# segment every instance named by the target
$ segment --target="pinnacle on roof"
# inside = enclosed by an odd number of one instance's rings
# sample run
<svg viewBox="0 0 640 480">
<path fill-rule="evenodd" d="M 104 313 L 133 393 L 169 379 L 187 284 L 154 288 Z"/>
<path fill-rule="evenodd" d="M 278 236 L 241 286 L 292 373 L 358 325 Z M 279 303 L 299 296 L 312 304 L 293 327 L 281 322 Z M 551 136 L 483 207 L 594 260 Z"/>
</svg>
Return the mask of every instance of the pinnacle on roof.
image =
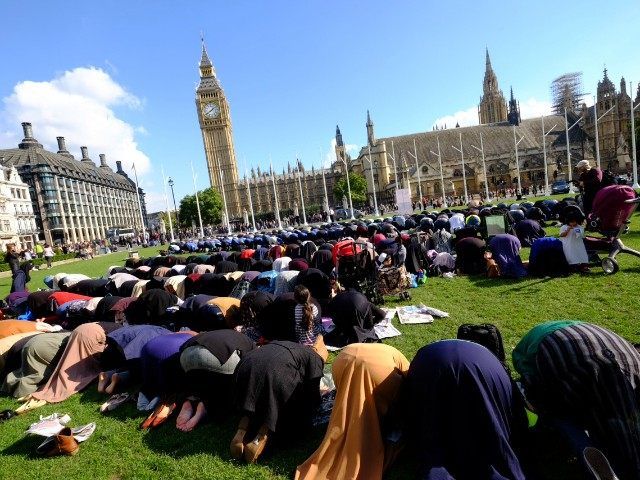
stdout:
<svg viewBox="0 0 640 480">
<path fill-rule="evenodd" d="M 199 66 L 202 67 L 207 66 L 212 67 L 212 64 L 208 56 L 205 43 L 204 38 L 201 34 L 202 52 L 201 58 Z"/>
</svg>

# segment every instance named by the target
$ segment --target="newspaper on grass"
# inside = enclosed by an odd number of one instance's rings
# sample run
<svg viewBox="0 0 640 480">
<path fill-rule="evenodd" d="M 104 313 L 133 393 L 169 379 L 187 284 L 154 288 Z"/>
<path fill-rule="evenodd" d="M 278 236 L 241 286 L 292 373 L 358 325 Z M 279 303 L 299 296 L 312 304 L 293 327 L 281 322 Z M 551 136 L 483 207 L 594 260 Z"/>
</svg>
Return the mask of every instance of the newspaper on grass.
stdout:
<svg viewBox="0 0 640 480">
<path fill-rule="evenodd" d="M 419 305 L 415 305 L 399 307 L 397 309 L 398 317 L 401 324 L 416 324 L 431 323 L 434 321 L 434 317 L 427 311 L 427 307 L 421 304 Z"/>
<path fill-rule="evenodd" d="M 396 308 L 381 308 L 385 313 L 385 318 L 375 325 L 374 326 L 374 330 L 377 336 L 380 340 L 387 338 L 397 337 L 401 335 L 401 333 L 392 323 L 392 319 L 395 317 L 397 310 Z"/>
</svg>

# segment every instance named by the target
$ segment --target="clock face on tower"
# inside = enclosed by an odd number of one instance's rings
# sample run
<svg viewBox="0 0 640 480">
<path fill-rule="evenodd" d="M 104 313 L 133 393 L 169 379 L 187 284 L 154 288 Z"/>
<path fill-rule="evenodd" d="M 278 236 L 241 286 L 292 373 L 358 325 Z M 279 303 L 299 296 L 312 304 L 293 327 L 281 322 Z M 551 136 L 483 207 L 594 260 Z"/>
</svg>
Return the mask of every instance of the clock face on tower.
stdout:
<svg viewBox="0 0 640 480">
<path fill-rule="evenodd" d="M 220 114 L 220 109 L 219 105 L 213 102 L 209 102 L 204 105 L 203 112 L 204 116 L 208 118 L 217 118 Z"/>
</svg>

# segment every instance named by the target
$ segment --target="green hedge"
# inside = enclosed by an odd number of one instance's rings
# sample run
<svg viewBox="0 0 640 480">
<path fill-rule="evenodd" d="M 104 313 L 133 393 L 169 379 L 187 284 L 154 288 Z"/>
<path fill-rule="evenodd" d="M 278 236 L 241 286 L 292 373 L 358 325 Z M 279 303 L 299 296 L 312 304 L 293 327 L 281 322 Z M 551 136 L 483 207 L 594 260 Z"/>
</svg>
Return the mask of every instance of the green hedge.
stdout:
<svg viewBox="0 0 640 480">
<path fill-rule="evenodd" d="M 70 259 L 76 258 L 76 252 L 72 253 L 55 255 L 52 260 L 53 262 Z M 31 261 L 34 266 L 38 266 L 45 264 L 46 266 L 46 260 L 42 258 L 36 258 Z M 0 263 L 0 272 L 10 271 L 10 267 L 8 263 Z"/>
</svg>

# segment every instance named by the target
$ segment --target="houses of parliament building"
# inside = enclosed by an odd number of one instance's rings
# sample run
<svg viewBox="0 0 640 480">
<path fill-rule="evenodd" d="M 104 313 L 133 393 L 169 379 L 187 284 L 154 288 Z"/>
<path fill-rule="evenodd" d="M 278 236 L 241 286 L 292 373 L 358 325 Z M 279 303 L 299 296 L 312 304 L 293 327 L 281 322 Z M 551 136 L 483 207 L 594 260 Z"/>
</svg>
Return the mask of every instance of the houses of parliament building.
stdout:
<svg viewBox="0 0 640 480">
<path fill-rule="evenodd" d="M 469 127 L 435 128 L 431 131 L 377 138 L 369 111 L 366 118 L 367 143 L 353 159 L 348 155 L 340 129 L 336 126 L 335 161 L 329 168 L 305 170 L 300 162 L 279 173 L 253 168 L 249 177 L 240 180 L 236 161 L 229 104 L 203 43 L 200 64 L 200 82 L 196 92 L 196 104 L 204 145 L 211 186 L 224 193 L 230 217 L 241 218 L 249 208 L 249 194 L 256 213 L 272 212 L 276 209 L 275 188 L 280 209 L 298 208 L 302 189 L 305 206 L 325 204 L 325 187 L 331 205 L 341 204 L 341 199 L 333 199 L 333 186 L 344 174 L 345 168 L 365 176 L 370 204 L 375 190 L 379 202 L 393 202 L 396 188 L 409 188 L 414 201 L 420 200 L 420 190 L 424 199 L 441 197 L 443 189 L 446 196 L 461 196 L 464 192 L 464 180 L 469 195 L 485 192 L 485 181 L 490 192 L 505 188 L 515 188 L 519 170 L 522 188 L 543 185 L 546 171 L 550 183 L 556 178 L 566 178 L 568 173 L 567 154 L 569 150 L 573 168 L 580 159 L 595 159 L 595 128 L 593 107 L 567 108 L 567 123 L 577 125 L 569 131 L 567 143 L 565 115 L 521 119 L 519 104 L 511 88 L 508 102 L 500 88 L 487 50 L 482 94 L 478 109 L 479 125 Z M 601 166 L 617 173 L 628 173 L 631 168 L 630 97 L 623 77 L 618 92 L 605 69 L 603 80 L 598 83 L 596 102 L 599 116 L 610 110 L 598 123 Z M 640 104 L 640 86 L 633 103 Z M 640 126 L 640 108 L 635 115 Z"/>
</svg>

